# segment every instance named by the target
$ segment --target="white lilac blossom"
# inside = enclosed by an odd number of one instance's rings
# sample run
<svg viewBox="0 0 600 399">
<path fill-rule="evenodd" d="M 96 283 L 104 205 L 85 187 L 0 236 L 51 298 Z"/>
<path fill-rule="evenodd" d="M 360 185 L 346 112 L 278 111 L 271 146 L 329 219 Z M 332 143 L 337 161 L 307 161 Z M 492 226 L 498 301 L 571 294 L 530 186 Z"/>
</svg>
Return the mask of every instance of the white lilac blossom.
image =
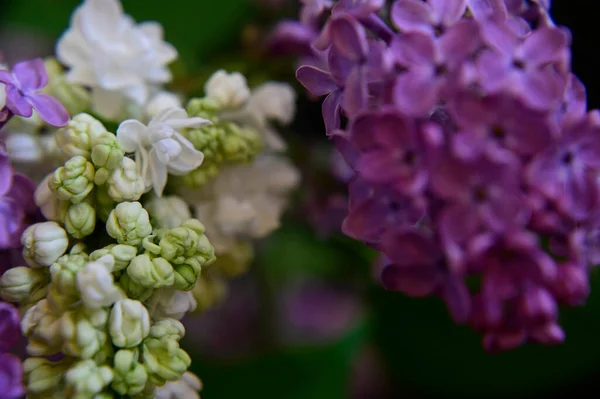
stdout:
<svg viewBox="0 0 600 399">
<path fill-rule="evenodd" d="M 168 173 L 179 175 L 187 173 L 200 166 L 204 158 L 203 154 L 194 147 L 179 131 L 184 128 L 205 126 L 210 123 L 207 119 L 196 117 L 189 117 L 184 109 L 176 108 L 169 108 L 161 112 L 150 121 L 147 126 L 136 120 L 128 120 L 121 123 L 117 131 L 117 141 L 126 152 L 134 153 L 139 174 L 143 177 L 147 189 L 153 188 L 157 196 L 161 196 L 166 184 Z"/>
<path fill-rule="evenodd" d="M 143 111 L 148 120 L 150 120 L 156 116 L 161 112 L 167 109 L 172 108 L 183 108 L 183 103 L 181 97 L 177 94 L 166 91 L 159 91 L 153 95 L 145 105 Z"/>
<path fill-rule="evenodd" d="M 131 17 L 125 14 L 119 0 L 86 0 L 73 14 L 70 27 L 60 39 L 57 45 L 57 59 L 71 69 L 67 74 L 67 80 L 92 88 L 92 103 L 97 112 L 109 118 L 118 117 L 123 111 L 123 105 L 132 102 L 141 107 L 147 100 L 152 85 L 159 85 L 171 81 L 171 74 L 167 65 L 177 58 L 177 51 L 168 43 L 163 40 L 162 26 L 155 22 L 135 23 Z"/>
<path fill-rule="evenodd" d="M 87 263 L 82 270 L 77 273 L 77 285 L 83 301 L 86 307 L 93 309 L 109 306 L 121 299 L 123 295 L 119 288 L 115 285 L 112 270 L 114 266 L 114 258 L 110 255 L 106 255 L 97 260 Z"/>
<path fill-rule="evenodd" d="M 155 399 L 200 399 L 198 392 L 202 389 L 202 383 L 199 378 L 190 372 L 186 372 L 180 380 L 168 383 L 156 390 Z"/>
<path fill-rule="evenodd" d="M 214 73 L 208 80 L 205 85 L 205 92 L 208 99 L 212 100 L 222 109 L 235 109 L 240 107 L 246 103 L 250 95 L 250 91 L 247 85 L 246 78 L 239 72 L 228 73 L 222 69 Z"/>
</svg>

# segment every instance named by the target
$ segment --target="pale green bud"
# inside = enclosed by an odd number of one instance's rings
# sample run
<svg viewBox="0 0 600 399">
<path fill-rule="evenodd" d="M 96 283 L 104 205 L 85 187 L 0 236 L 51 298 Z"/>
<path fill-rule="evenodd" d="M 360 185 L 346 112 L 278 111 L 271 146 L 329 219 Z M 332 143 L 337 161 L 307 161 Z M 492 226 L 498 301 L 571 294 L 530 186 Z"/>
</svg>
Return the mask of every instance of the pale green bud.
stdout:
<svg viewBox="0 0 600 399">
<path fill-rule="evenodd" d="M 115 272 L 122 270 L 128 267 L 131 261 L 137 254 L 137 247 L 129 245 L 119 244 L 111 244 L 103 248 L 95 251 L 90 254 L 90 260 L 94 261 L 100 258 L 105 255 L 109 254 L 113 256 L 114 260 L 114 266 L 112 271 Z"/>
<path fill-rule="evenodd" d="M 145 301 L 152 296 L 154 292 L 154 288 L 145 287 L 134 282 L 127 273 L 123 273 L 119 280 L 119 284 L 129 298 L 141 301 Z"/>
<path fill-rule="evenodd" d="M 95 394 L 102 392 L 111 382 L 113 378 L 113 372 L 109 366 L 99 366 L 92 360 L 82 360 L 73 365 L 65 374 L 66 397 L 73 398 L 86 398 L 93 399 Z"/>
<path fill-rule="evenodd" d="M 160 197 L 162 198 L 155 197 L 147 203 L 145 205 L 153 221 L 153 225 L 157 227 L 170 228 L 174 228 L 180 226 L 182 222 L 191 218 L 191 213 L 188 205 L 182 198 L 175 196 Z"/>
<path fill-rule="evenodd" d="M 96 212 L 94 207 L 89 202 L 85 201 L 77 204 L 73 204 L 69 207 L 64 221 L 67 232 L 73 237 L 79 239 L 90 235 L 94 231 L 96 223 Z"/>
<path fill-rule="evenodd" d="M 186 258 L 195 255 L 199 239 L 198 234 L 192 229 L 184 227 L 178 227 L 169 230 L 160 240 L 159 245 L 161 248 L 161 256 L 167 260 L 176 263 L 181 263 Z"/>
<path fill-rule="evenodd" d="M 48 356 L 59 352 L 62 341 L 62 337 L 60 327 L 60 314 L 55 314 L 52 310 L 47 300 L 43 299 L 26 311 L 22 319 L 21 324 L 23 334 L 29 339 L 27 350 L 30 355 L 37 356 Z"/>
<path fill-rule="evenodd" d="M 107 131 L 100 121 L 85 113 L 80 113 L 72 118 L 66 126 L 58 130 L 55 135 L 57 144 L 60 149 L 67 157 L 82 156 L 91 160 L 91 151 L 96 140 L 102 133 L 106 133 Z"/>
<path fill-rule="evenodd" d="M 150 338 L 157 339 L 163 341 L 171 341 L 175 343 L 178 343 L 180 339 L 184 337 L 185 333 L 185 328 L 183 324 L 179 321 L 174 319 L 169 318 L 165 318 L 157 321 L 156 323 L 152 325 L 149 336 Z"/>
<path fill-rule="evenodd" d="M 182 263 L 174 265 L 175 274 L 175 278 L 172 288 L 180 290 L 188 291 L 193 289 L 196 283 L 199 278 L 201 270 L 201 263 L 199 259 L 204 263 L 204 259 L 200 257 L 189 257 Z"/>
<path fill-rule="evenodd" d="M 145 368 L 139 362 L 139 354 L 137 350 L 131 350 L 123 349 L 116 352 L 113 366 L 114 378 L 111 385 L 112 389 L 121 395 L 133 395 L 141 393 L 146 386 L 148 376 Z"/>
<path fill-rule="evenodd" d="M 178 347 L 170 349 L 163 341 L 155 339 L 150 339 L 145 341 L 142 347 L 142 354 L 144 361 L 144 365 L 149 375 L 150 381 L 158 385 L 162 385 L 167 381 L 174 381 L 180 379 L 187 370 L 191 363 L 191 359 L 187 353 L 182 349 Z"/>
<path fill-rule="evenodd" d="M 220 171 L 218 164 L 205 158 L 201 166 L 182 176 L 169 176 L 169 183 L 176 187 L 180 187 L 182 186 L 193 189 L 197 189 L 203 187 L 213 179 Z"/>
<path fill-rule="evenodd" d="M 96 190 L 94 190 L 95 193 L 97 217 L 103 221 L 106 222 L 111 211 L 115 208 L 116 204 L 114 200 L 108 195 L 108 189 L 107 185 L 102 185 L 100 186 L 96 186 Z"/>
<path fill-rule="evenodd" d="M 48 291 L 49 277 L 48 271 L 43 268 L 39 268 L 33 269 L 28 267 L 20 266 L 6 270 L 0 280 L 0 295 L 5 301 L 23 304 L 24 303 L 34 303 L 45 297 Z"/>
<path fill-rule="evenodd" d="M 158 319 L 169 318 L 179 320 L 183 318 L 187 313 L 196 309 L 197 303 L 192 293 L 168 288 L 164 288 L 157 290 L 147 302 L 148 309 L 153 319 Z"/>
<path fill-rule="evenodd" d="M 149 314 L 145 306 L 139 301 L 128 299 L 123 299 L 115 303 L 111 311 L 109 322 L 109 331 L 114 345 L 121 348 L 131 348 L 140 344 L 148 335 L 150 331 L 150 319 Z"/>
<path fill-rule="evenodd" d="M 66 75 L 58 62 L 55 58 L 47 58 L 44 63 L 49 77 L 49 81 L 48 86 L 44 87 L 43 91 L 55 97 L 68 111 L 70 115 L 76 115 L 89 108 L 91 97 L 90 93 L 82 86 L 71 82 L 66 79 Z"/>
<path fill-rule="evenodd" d="M 107 132 L 99 136 L 91 150 L 91 158 L 93 163 L 96 168 L 104 168 L 111 171 L 118 167 L 125 154 L 124 151 L 118 143 L 114 134 Z"/>
<path fill-rule="evenodd" d="M 65 253 L 69 243 L 66 231 L 55 222 L 44 222 L 42 223 L 37 223 L 27 228 L 23 233 L 21 237 L 21 242 L 23 246 L 23 255 L 28 264 L 33 267 L 49 266 Z"/>
<path fill-rule="evenodd" d="M 71 202 L 60 200 L 58 197 L 50 188 L 49 184 L 53 177 L 53 173 L 47 175 L 37 187 L 34 196 L 36 205 L 39 207 L 42 213 L 47 220 L 61 222 L 64 220 L 67 210 Z"/>
<path fill-rule="evenodd" d="M 110 213 L 106 224 L 106 228 L 108 233 L 112 238 L 116 239 L 119 244 L 139 245 L 144 237 L 148 236 L 152 231 L 152 227 L 149 220 L 149 215 L 139 202 L 122 202 Z"/>
<path fill-rule="evenodd" d="M 127 269 L 127 273 L 131 279 L 133 281 L 141 286 L 153 288 L 167 287 L 173 284 L 175 279 L 173 267 L 168 261 L 162 258 L 152 258 L 144 253 L 143 255 L 139 255 L 134 258 Z"/>
<path fill-rule="evenodd" d="M 142 246 L 147 252 L 148 253 L 155 255 L 160 255 L 161 249 L 159 245 L 155 242 L 157 238 L 157 234 L 151 234 L 144 238 L 142 242 Z M 157 229 L 156 232 L 162 231 L 161 230 L 161 229 Z"/>
<path fill-rule="evenodd" d="M 206 98 L 194 98 L 189 100 L 186 106 L 186 109 L 190 117 L 201 117 L 207 119 L 212 119 L 216 116 L 219 111 L 219 103 L 212 99 L 204 97 Z"/>
<path fill-rule="evenodd" d="M 131 399 L 156 399 L 156 387 L 152 382 L 148 381 L 143 391 L 138 394 L 132 396 Z M 185 399 L 187 398 L 182 398 Z"/>
<path fill-rule="evenodd" d="M 96 354 L 102 350 L 107 340 L 107 334 L 102 330 L 96 329 L 87 318 L 85 313 L 80 311 L 70 311 L 63 314 L 61 321 L 61 332 L 63 339 L 62 352 L 67 355 L 84 359 L 92 359 Z"/>
<path fill-rule="evenodd" d="M 67 161 L 64 166 L 57 169 L 54 173 L 52 178 L 49 183 L 50 189 L 55 192 L 59 199 L 64 200 L 69 200 L 73 203 L 79 203 L 91 192 L 94 187 L 94 180 L 95 170 L 93 165 L 81 156 L 75 156 Z"/>
<path fill-rule="evenodd" d="M 130 201 L 137 201 L 145 191 L 145 183 L 143 177 L 139 175 L 135 161 L 126 157 L 122 157 L 121 162 L 118 168 L 116 168 L 108 180 L 108 193 L 111 198 L 117 202 Z"/>
<path fill-rule="evenodd" d="M 89 262 L 83 268 L 77 275 L 77 286 L 84 304 L 87 308 L 94 309 L 109 306 L 124 297 L 124 294 L 120 288 L 115 285 L 112 272 L 114 265 L 114 258 L 110 255 L 105 255 L 97 260 Z"/>
<path fill-rule="evenodd" d="M 65 255 L 58 259 L 50 268 L 50 272 L 52 277 L 52 281 L 48 295 L 48 301 L 52 308 L 57 312 L 62 312 L 68 308 L 80 299 L 79 293 L 76 284 L 76 277 L 78 272 L 83 269 L 87 261 L 87 256 L 79 253 L 74 255 Z"/>
<path fill-rule="evenodd" d="M 59 392 L 65 373 L 71 365 L 71 359 L 67 358 L 61 360 L 57 362 L 53 362 L 45 358 L 35 357 L 28 357 L 23 363 L 23 370 L 25 375 L 28 397 L 37 394 L 44 394 L 39 397 L 48 398 L 53 398 L 56 396 L 50 396 L 52 392 Z"/>
</svg>

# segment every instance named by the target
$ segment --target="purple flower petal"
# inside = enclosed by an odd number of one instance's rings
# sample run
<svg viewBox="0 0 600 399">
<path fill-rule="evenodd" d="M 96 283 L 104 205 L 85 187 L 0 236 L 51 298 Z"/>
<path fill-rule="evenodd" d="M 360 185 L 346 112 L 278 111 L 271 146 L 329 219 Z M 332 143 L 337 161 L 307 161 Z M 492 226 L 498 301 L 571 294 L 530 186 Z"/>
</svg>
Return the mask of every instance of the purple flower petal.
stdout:
<svg viewBox="0 0 600 399">
<path fill-rule="evenodd" d="M 442 286 L 441 296 L 445 302 L 450 313 L 456 324 L 465 324 L 469 319 L 471 312 L 471 295 L 461 276 L 449 275 L 445 280 Z"/>
<path fill-rule="evenodd" d="M 505 4 L 503 0 L 467 0 L 468 6 L 475 19 L 480 20 L 484 20 L 493 16 L 497 18 L 501 18 L 505 19 L 508 15 L 507 10 Z"/>
<path fill-rule="evenodd" d="M 3 399 L 17 399 L 23 397 L 26 393 L 23 384 L 23 371 L 20 359 L 14 355 L 9 353 L 0 354 L 0 381 L 3 382 L 0 397 Z"/>
<path fill-rule="evenodd" d="M 356 114 L 361 110 L 366 108 L 367 104 L 368 96 L 367 83 L 361 67 L 356 67 L 348 77 L 344 90 L 342 107 L 347 114 Z"/>
<path fill-rule="evenodd" d="M 341 125 L 341 119 L 340 121 L 341 113 L 341 108 L 342 92 L 339 90 L 335 90 L 328 95 L 323 102 L 322 107 L 322 113 L 326 129 L 326 133 L 329 134 L 337 129 L 339 129 Z"/>
<path fill-rule="evenodd" d="M 432 21 L 431 8 L 426 2 L 419 0 L 398 0 L 393 3 L 390 13 L 391 13 L 391 20 L 398 29 L 404 32 L 419 31 L 430 33 L 432 29 Z"/>
<path fill-rule="evenodd" d="M 44 93 L 37 93 L 28 96 L 28 99 L 33 107 L 36 109 L 42 120 L 53 126 L 63 126 L 67 124 L 70 118 L 68 112 L 58 100 L 51 96 Z"/>
<path fill-rule="evenodd" d="M 312 66 L 301 66 L 296 73 L 296 77 L 305 88 L 314 95 L 321 96 L 329 93 L 339 88 L 332 78 L 330 74 L 325 71 Z"/>
<path fill-rule="evenodd" d="M 556 62 L 560 60 L 561 51 L 569 45 L 569 35 L 563 30 L 559 28 L 543 27 L 534 31 L 527 37 L 522 46 L 518 55 L 520 59 L 526 60 L 529 65 L 542 66 L 548 63 Z"/>
<path fill-rule="evenodd" d="M 419 71 L 412 73 L 403 73 L 396 78 L 393 88 L 394 104 L 396 104 L 400 110 L 411 116 L 423 116 L 428 114 L 432 109 L 438 100 L 440 84 L 435 77 L 430 74 Z"/>
<path fill-rule="evenodd" d="M 23 209 L 26 213 L 31 214 L 35 213 L 37 206 L 34 199 L 34 194 L 37 186 L 27 177 L 18 173 L 14 175 L 12 187 L 6 196 L 10 198 Z"/>
<path fill-rule="evenodd" d="M 4 196 L 9 190 L 12 185 L 14 172 L 9 158 L 7 154 L 0 152 L 0 198 Z"/>
<path fill-rule="evenodd" d="M 384 286 L 389 290 L 399 291 L 411 297 L 423 297 L 431 295 L 436 291 L 440 284 L 440 277 L 433 269 L 426 267 L 405 267 L 392 264 L 384 268 L 381 275 L 381 280 Z"/>
<path fill-rule="evenodd" d="M 46 86 L 48 79 L 44 63 L 44 61 L 40 58 L 20 62 L 14 65 L 12 69 L 12 72 L 19 84 L 19 88 L 25 93 L 28 93 L 39 90 Z"/>
<path fill-rule="evenodd" d="M 429 0 L 434 20 L 444 26 L 448 27 L 453 25 L 459 21 L 465 13 L 467 5 L 467 0 Z"/>
<path fill-rule="evenodd" d="M 357 166 L 357 170 L 367 181 L 379 184 L 392 182 L 401 174 L 403 170 L 397 159 L 390 157 L 388 152 L 384 150 L 375 150 L 363 154 L 359 159 Z"/>
<path fill-rule="evenodd" d="M 16 115 L 21 116 L 27 118 L 31 117 L 33 113 L 33 108 L 32 106 L 23 95 L 16 86 L 10 85 L 6 85 L 6 107 L 12 112 Z"/>
<path fill-rule="evenodd" d="M 368 51 L 368 46 L 366 33 L 363 27 L 354 19 L 346 15 L 342 15 L 331 20 L 329 33 L 333 46 L 339 51 L 341 55 L 349 59 L 357 61 L 365 57 Z"/>
<path fill-rule="evenodd" d="M 396 62 L 407 68 L 430 66 L 435 62 L 435 41 L 430 35 L 419 32 L 413 32 L 402 35 L 399 35 L 395 37 L 390 45 L 390 47 L 394 54 L 396 59 Z"/>
</svg>

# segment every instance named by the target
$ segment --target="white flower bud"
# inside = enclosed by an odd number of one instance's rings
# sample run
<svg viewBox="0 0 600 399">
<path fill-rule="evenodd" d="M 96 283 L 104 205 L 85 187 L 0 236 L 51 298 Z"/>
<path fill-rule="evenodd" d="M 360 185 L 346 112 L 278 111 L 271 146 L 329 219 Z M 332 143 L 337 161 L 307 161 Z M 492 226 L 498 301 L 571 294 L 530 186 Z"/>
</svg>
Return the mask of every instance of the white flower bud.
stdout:
<svg viewBox="0 0 600 399">
<path fill-rule="evenodd" d="M 22 318 L 21 325 L 23 333 L 28 339 L 27 351 L 30 355 L 37 356 L 46 356 L 54 354 L 58 352 L 62 343 L 61 327 L 60 322 L 60 315 L 53 312 L 47 300 L 43 299 L 27 310 Z"/>
<path fill-rule="evenodd" d="M 296 111 L 296 94 L 292 87 L 287 83 L 275 82 L 268 82 L 253 90 L 249 102 L 249 109 L 260 118 L 275 120 L 286 125 L 292 122 Z"/>
<path fill-rule="evenodd" d="M 190 219 L 192 216 L 188 205 L 182 198 L 175 196 L 169 196 L 165 197 L 153 197 L 145 206 L 153 220 L 156 222 L 157 227 L 170 228 L 174 228 L 180 226 L 184 221 Z"/>
<path fill-rule="evenodd" d="M 46 296 L 49 280 L 49 275 L 46 269 L 37 268 L 33 269 L 28 267 L 21 266 L 8 269 L 0 278 L 0 295 L 5 301 L 19 303 L 37 302 Z"/>
<path fill-rule="evenodd" d="M 103 133 L 108 132 L 102 123 L 88 114 L 82 113 L 73 117 L 66 126 L 58 130 L 55 136 L 58 146 L 66 157 L 70 158 L 76 156 L 82 156 L 90 160 L 92 147 L 96 139 Z"/>
<path fill-rule="evenodd" d="M 94 187 L 94 183 L 95 169 L 92 163 L 88 162 L 83 156 L 75 156 L 67 161 L 63 166 L 58 168 L 54 173 L 49 183 L 50 189 L 62 200 L 69 200 L 74 203 L 79 203 L 91 192 Z"/>
<path fill-rule="evenodd" d="M 149 235 L 152 231 L 152 227 L 150 223 L 148 213 L 139 202 L 122 202 L 115 207 L 110 213 L 107 220 L 106 227 L 108 234 L 120 244 L 134 245 L 138 245 L 142 242 L 143 238 Z"/>
<path fill-rule="evenodd" d="M 181 98 L 177 95 L 173 93 L 166 91 L 161 91 L 156 93 L 144 107 L 144 112 L 149 119 L 151 119 L 164 110 L 171 108 L 182 108 L 182 103 Z"/>
<path fill-rule="evenodd" d="M 170 318 L 180 320 L 185 316 L 185 314 L 196 309 L 197 303 L 191 291 L 181 291 L 168 288 L 163 288 L 155 291 L 152 297 L 148 301 L 148 305 L 151 316 L 155 319 Z"/>
<path fill-rule="evenodd" d="M 50 266 L 65 253 L 69 243 L 66 231 L 55 222 L 45 222 L 35 224 L 27 228 L 23 233 L 21 237 L 21 242 L 23 246 L 23 255 L 26 261 L 31 267 Z"/>
<path fill-rule="evenodd" d="M 40 209 L 46 219 L 52 221 L 63 221 L 70 203 L 69 201 L 60 200 L 56 194 L 50 190 L 49 183 L 53 176 L 53 174 L 48 174 L 37 187 L 34 196 L 36 204 Z"/>
<path fill-rule="evenodd" d="M 157 388 L 155 395 L 155 399 L 200 399 L 199 392 L 202 388 L 202 381 L 195 375 L 188 371 L 178 381 L 171 381 L 162 386 Z"/>
<path fill-rule="evenodd" d="M 109 331 L 114 345 L 121 348 L 132 348 L 140 344 L 148 335 L 150 331 L 150 317 L 147 309 L 141 302 L 129 299 L 123 299 L 115 303 L 111 311 L 109 322 Z"/>
<path fill-rule="evenodd" d="M 145 183 L 143 177 L 138 174 L 136 162 L 131 159 L 123 156 L 120 166 L 115 169 L 108 181 L 108 194 L 115 202 L 132 201 L 137 201 L 145 191 Z"/>
<path fill-rule="evenodd" d="M 246 78 L 239 72 L 228 73 L 223 70 L 218 70 L 208 80 L 205 85 L 205 91 L 206 97 L 218 103 L 220 107 L 228 109 L 234 109 L 239 107 L 247 101 L 250 95 L 250 91 L 247 85 Z"/>
<path fill-rule="evenodd" d="M 86 307 L 93 309 L 109 306 L 121 299 L 124 295 L 120 289 L 115 285 L 112 271 L 114 264 L 114 258 L 110 255 L 106 255 L 95 261 L 87 263 L 83 269 L 77 273 L 77 286 Z"/>
</svg>

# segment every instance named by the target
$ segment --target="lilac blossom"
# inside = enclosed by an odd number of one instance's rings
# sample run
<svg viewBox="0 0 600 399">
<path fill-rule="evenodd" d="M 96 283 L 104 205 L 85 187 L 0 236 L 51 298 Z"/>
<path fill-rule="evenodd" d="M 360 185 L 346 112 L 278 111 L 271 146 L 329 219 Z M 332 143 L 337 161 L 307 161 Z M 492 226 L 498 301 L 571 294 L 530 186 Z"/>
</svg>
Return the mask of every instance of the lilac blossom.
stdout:
<svg viewBox="0 0 600 399">
<path fill-rule="evenodd" d="M 15 399 L 24 395 L 24 389 L 22 385 L 22 367 L 20 359 L 16 356 L 6 352 L 12 349 L 18 344 L 21 334 L 20 317 L 18 311 L 15 307 L 8 303 L 0 301 L 0 382 L 2 382 L 2 392 L 0 392 L 0 398 Z"/>
<path fill-rule="evenodd" d="M 8 111 L 8 115 L 16 115 L 28 118 L 32 115 L 34 109 L 37 111 L 42 120 L 53 126 L 63 126 L 69 121 L 69 115 L 65 108 L 53 97 L 40 91 L 48 82 L 48 76 L 42 59 L 38 58 L 32 60 L 20 62 L 13 66 L 12 71 L 0 70 L 0 83 L 6 84 L 6 103 L 4 113 Z"/>
<path fill-rule="evenodd" d="M 570 32 L 555 25 L 549 14 L 550 0 L 395 0 L 390 9 L 391 27 L 382 19 L 382 1 L 343 0 L 319 9 L 309 26 L 313 34 L 312 51 L 321 51 L 320 64 L 305 64 L 297 70 L 297 78 L 313 95 L 324 96 L 323 115 L 327 133 L 350 169 L 348 184 L 348 211 L 342 227 L 344 233 L 382 252 L 382 281 L 387 288 L 413 296 L 434 295 L 444 300 L 455 322 L 467 322 L 482 333 L 484 346 L 491 351 L 512 349 L 526 342 L 554 344 L 564 341 L 565 333 L 558 324 L 558 305 L 583 305 L 589 293 L 589 268 L 600 262 L 600 113 L 587 110 L 585 86 L 570 72 Z M 478 287 L 466 287 L 467 278 L 482 282 Z"/>
</svg>

